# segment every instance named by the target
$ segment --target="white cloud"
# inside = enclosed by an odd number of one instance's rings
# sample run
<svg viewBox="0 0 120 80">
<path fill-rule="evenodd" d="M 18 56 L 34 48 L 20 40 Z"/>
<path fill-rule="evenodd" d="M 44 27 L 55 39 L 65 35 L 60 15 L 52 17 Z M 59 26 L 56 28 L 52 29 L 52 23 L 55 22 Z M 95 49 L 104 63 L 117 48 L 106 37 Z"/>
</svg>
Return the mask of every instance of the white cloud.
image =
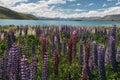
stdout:
<svg viewBox="0 0 120 80">
<path fill-rule="evenodd" d="M 5 6 L 8 7 L 13 6 L 17 3 L 20 2 L 28 2 L 28 0 L 0 0 L 0 4 L 1 6 Z"/>
<path fill-rule="evenodd" d="M 113 0 L 107 0 L 109 2 Z"/>
<path fill-rule="evenodd" d="M 75 0 L 66 0 L 72 2 L 77 1 Z"/>
<path fill-rule="evenodd" d="M 114 5 L 120 5 L 120 0 L 118 0 L 116 4 Z"/>
<path fill-rule="evenodd" d="M 104 3 L 102 6 L 102 7 L 106 7 L 108 5 Z"/>
<path fill-rule="evenodd" d="M 87 10 L 78 9 L 73 10 L 77 12 L 83 12 Z"/>
<path fill-rule="evenodd" d="M 75 5 L 79 6 L 82 4 L 78 3 Z"/>
<path fill-rule="evenodd" d="M 45 2 L 47 2 L 47 4 L 65 4 L 67 2 L 64 0 L 49 0 Z"/>
<path fill-rule="evenodd" d="M 94 4 L 95 3 L 90 3 L 89 6 L 93 6 Z"/>
</svg>

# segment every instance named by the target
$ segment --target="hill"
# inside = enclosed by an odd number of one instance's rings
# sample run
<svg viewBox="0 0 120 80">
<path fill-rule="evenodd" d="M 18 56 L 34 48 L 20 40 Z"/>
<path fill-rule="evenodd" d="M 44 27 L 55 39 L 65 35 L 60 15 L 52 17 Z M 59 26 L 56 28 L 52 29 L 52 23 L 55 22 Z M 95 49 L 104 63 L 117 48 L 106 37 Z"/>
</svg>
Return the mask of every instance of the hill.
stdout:
<svg viewBox="0 0 120 80">
<path fill-rule="evenodd" d="M 117 15 L 107 15 L 103 17 L 85 17 L 75 18 L 71 18 L 68 20 L 77 20 L 75 21 L 85 20 L 98 21 L 120 21 L 120 14 L 115 14 Z"/>
<path fill-rule="evenodd" d="M 38 19 L 38 18 L 32 15 L 28 14 L 20 13 L 9 9 L 4 7 L 0 6 L 0 19 L 29 19 L 27 20 L 36 19 L 34 20 Z"/>
</svg>

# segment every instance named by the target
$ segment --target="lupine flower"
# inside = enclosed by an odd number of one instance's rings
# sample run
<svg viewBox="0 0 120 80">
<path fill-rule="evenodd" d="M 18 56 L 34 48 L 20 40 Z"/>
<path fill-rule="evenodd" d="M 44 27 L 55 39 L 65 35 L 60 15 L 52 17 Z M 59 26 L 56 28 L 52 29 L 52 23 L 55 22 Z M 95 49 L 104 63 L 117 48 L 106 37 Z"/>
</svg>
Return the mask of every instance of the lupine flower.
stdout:
<svg viewBox="0 0 120 80">
<path fill-rule="evenodd" d="M 78 32 L 74 31 L 72 33 L 72 52 L 75 58 L 76 54 L 76 45 L 77 37 L 77 33 Z"/>
<path fill-rule="evenodd" d="M 35 54 L 35 47 L 33 42 L 31 48 L 31 53 L 34 54 Z"/>
<path fill-rule="evenodd" d="M 7 34 L 6 38 L 7 42 L 6 40 L 7 46 L 7 50 L 9 50 L 10 49 L 12 44 L 11 39 L 9 34 Z"/>
<path fill-rule="evenodd" d="M 113 25 L 111 28 L 110 32 L 110 36 L 112 36 L 115 40 L 116 38 L 116 25 Z"/>
<path fill-rule="evenodd" d="M 68 41 L 68 59 L 70 66 L 72 62 L 72 40 L 70 38 Z"/>
<path fill-rule="evenodd" d="M 24 35 L 26 36 L 28 33 L 28 27 L 25 27 L 24 30 Z"/>
<path fill-rule="evenodd" d="M 22 57 L 20 61 L 20 68 L 21 80 L 29 80 L 29 69 L 28 60 L 25 55 L 22 55 Z"/>
<path fill-rule="evenodd" d="M 44 54 L 42 69 L 42 73 L 41 80 L 47 80 L 48 70 L 48 53 L 46 51 Z"/>
<path fill-rule="evenodd" d="M 40 39 L 42 51 L 42 57 L 45 57 L 43 56 L 46 51 L 46 39 L 44 35 L 45 34 L 41 34 Z"/>
<path fill-rule="evenodd" d="M 58 32 L 56 35 L 56 47 L 57 51 L 60 51 L 60 37 Z"/>
<path fill-rule="evenodd" d="M 92 55 L 89 59 L 89 67 L 91 72 L 92 72 L 94 68 L 94 63 Z"/>
<path fill-rule="evenodd" d="M 104 45 L 100 44 L 102 45 L 99 45 L 98 50 L 98 68 L 100 80 L 106 80 L 106 76 L 105 65 L 105 49 Z"/>
<path fill-rule="evenodd" d="M 0 79 L 2 79 L 3 75 L 3 68 L 2 70 L 3 64 L 3 58 L 0 58 Z"/>
<path fill-rule="evenodd" d="M 64 40 L 62 43 L 62 56 L 64 56 L 66 51 L 66 44 Z"/>
<path fill-rule="evenodd" d="M 0 58 L 0 79 L 6 80 L 6 65 L 4 57 L 4 56 Z M 6 56 L 5 56 L 6 59 L 8 57 Z M 5 53 L 4 52 L 4 54 L 5 54 Z"/>
<path fill-rule="evenodd" d="M 19 36 L 22 36 L 22 28 L 20 28 L 19 32 Z"/>
<path fill-rule="evenodd" d="M 87 74 L 86 70 L 87 70 L 85 65 L 83 65 L 82 73 L 81 77 L 82 79 L 80 80 L 87 80 Z"/>
<path fill-rule="evenodd" d="M 59 60 L 59 56 L 57 51 L 55 50 L 53 53 L 53 70 L 55 77 L 58 76 L 58 70 Z"/>
<path fill-rule="evenodd" d="M 86 68 L 87 75 L 90 76 L 91 76 L 91 74 L 89 66 L 88 62 L 89 64 L 90 51 L 90 45 L 87 41 L 85 44 L 85 48 L 84 59 L 84 64 Z"/>
<path fill-rule="evenodd" d="M 115 38 L 114 40 L 113 36 L 110 36 L 109 42 L 110 50 L 110 60 L 111 66 L 113 70 L 116 70 L 117 66 L 116 60 L 116 56 L 115 43 Z"/>
<path fill-rule="evenodd" d="M 15 41 L 15 36 L 13 31 L 11 31 L 10 34 L 10 38 L 12 43 L 16 42 Z"/>
<path fill-rule="evenodd" d="M 97 54 L 97 46 L 95 40 L 92 44 L 93 50 L 93 59 L 96 66 L 97 66 L 98 55 Z"/>
<path fill-rule="evenodd" d="M 105 63 L 108 63 L 106 64 L 110 63 L 110 54 L 106 53 L 105 56 Z"/>
<path fill-rule="evenodd" d="M 54 50 L 54 35 L 52 35 L 51 38 L 51 43 L 52 53 Z"/>
<path fill-rule="evenodd" d="M 32 57 L 32 61 L 30 65 L 29 64 L 30 75 L 30 79 L 28 80 L 36 80 L 37 70 L 37 65 L 38 61 L 36 56 L 35 55 L 34 53 L 31 57 Z"/>
<path fill-rule="evenodd" d="M 20 53 L 18 45 L 14 43 L 10 49 L 8 53 L 8 57 L 7 68 L 7 74 L 8 72 L 9 79 L 13 78 L 13 80 L 17 80 L 18 73 L 19 67 L 19 61 Z M 12 76 L 11 77 L 11 75 L 12 75 Z"/>
<path fill-rule="evenodd" d="M 3 75 L 3 80 L 6 80 L 7 74 L 7 65 L 8 55 L 7 51 L 5 51 L 3 57 L 3 66 L 2 71 L 3 69 L 3 74 L 2 77 Z"/>
<path fill-rule="evenodd" d="M 0 32 L 0 43 L 2 40 L 2 34 Z"/>
<path fill-rule="evenodd" d="M 82 68 L 83 56 L 83 43 L 84 42 L 80 41 L 80 48 L 79 53 L 80 53 L 79 58 L 80 64 Z"/>
<path fill-rule="evenodd" d="M 40 36 L 41 34 L 41 30 L 38 26 L 35 30 L 36 32 L 36 36 Z"/>
</svg>

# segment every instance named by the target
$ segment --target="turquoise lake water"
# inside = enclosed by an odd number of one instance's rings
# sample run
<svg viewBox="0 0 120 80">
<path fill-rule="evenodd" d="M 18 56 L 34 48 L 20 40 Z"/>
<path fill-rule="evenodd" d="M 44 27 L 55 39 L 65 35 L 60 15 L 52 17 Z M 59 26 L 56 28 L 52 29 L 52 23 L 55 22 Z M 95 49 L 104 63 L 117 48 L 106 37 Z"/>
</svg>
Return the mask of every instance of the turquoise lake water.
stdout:
<svg viewBox="0 0 120 80">
<path fill-rule="evenodd" d="M 39 25 L 66 25 L 81 26 L 108 26 L 115 25 L 120 26 L 120 22 L 116 22 L 102 21 L 75 21 L 61 20 L 16 20 L 4 19 L 0 19 L 0 25 L 4 26 L 5 25 L 28 25 L 32 26 Z"/>
</svg>

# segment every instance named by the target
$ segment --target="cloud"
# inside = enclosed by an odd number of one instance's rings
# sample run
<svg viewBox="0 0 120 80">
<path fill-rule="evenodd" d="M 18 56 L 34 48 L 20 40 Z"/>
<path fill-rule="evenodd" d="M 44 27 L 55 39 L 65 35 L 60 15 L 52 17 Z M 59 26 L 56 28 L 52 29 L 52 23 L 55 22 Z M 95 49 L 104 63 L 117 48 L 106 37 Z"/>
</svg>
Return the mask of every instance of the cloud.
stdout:
<svg viewBox="0 0 120 80">
<path fill-rule="evenodd" d="M 15 6 L 16 3 L 27 2 L 29 1 L 27 0 L 0 0 L 0 5 L 3 6 L 9 7 L 14 6 Z"/>
<path fill-rule="evenodd" d="M 118 0 L 116 4 L 114 5 L 120 5 L 120 0 Z"/>
<path fill-rule="evenodd" d="M 79 6 L 82 4 L 78 3 L 75 5 Z"/>
<path fill-rule="evenodd" d="M 67 2 L 64 0 L 49 0 L 45 2 L 47 2 L 47 4 L 65 4 Z"/>
<path fill-rule="evenodd" d="M 113 0 L 107 0 L 109 2 Z"/>
<path fill-rule="evenodd" d="M 73 10 L 77 12 L 83 12 L 88 10 L 77 9 Z"/>
<path fill-rule="evenodd" d="M 95 3 L 90 3 L 89 6 L 93 6 L 94 4 Z"/>
<path fill-rule="evenodd" d="M 106 7 L 108 5 L 104 3 L 102 6 L 102 7 Z"/>
<path fill-rule="evenodd" d="M 66 0 L 72 2 L 77 1 L 75 0 Z"/>
</svg>

